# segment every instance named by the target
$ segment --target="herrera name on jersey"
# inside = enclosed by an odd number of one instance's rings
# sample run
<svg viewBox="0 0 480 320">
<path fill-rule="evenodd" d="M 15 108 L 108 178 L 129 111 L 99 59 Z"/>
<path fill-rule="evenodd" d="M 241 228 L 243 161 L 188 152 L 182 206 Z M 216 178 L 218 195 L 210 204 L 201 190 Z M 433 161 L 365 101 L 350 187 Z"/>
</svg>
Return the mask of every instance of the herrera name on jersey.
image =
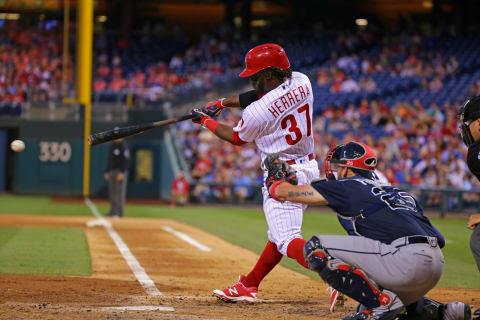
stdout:
<svg viewBox="0 0 480 320">
<path fill-rule="evenodd" d="M 243 111 L 242 118 L 234 129 L 240 139 L 245 142 L 255 142 L 262 154 L 262 161 L 268 154 L 278 154 L 281 160 L 289 160 L 307 157 L 313 153 L 312 113 L 313 97 L 310 80 L 306 75 L 294 71 L 291 78 L 266 94 L 260 99 L 252 103 Z"/>
<path fill-rule="evenodd" d="M 273 102 L 273 103 L 268 109 L 275 118 L 276 118 L 286 110 L 296 105 L 306 98 L 310 94 L 310 90 L 307 84 L 303 84 L 289 91 L 278 99 Z"/>
</svg>

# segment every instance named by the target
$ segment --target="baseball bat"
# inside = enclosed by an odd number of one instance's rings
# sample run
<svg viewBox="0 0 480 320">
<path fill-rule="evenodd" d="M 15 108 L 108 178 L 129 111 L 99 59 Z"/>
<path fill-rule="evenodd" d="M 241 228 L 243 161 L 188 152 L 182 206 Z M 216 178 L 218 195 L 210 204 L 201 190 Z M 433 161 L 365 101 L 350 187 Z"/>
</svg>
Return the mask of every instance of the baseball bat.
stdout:
<svg viewBox="0 0 480 320">
<path fill-rule="evenodd" d="M 196 116 L 191 114 L 187 114 L 179 118 L 163 120 L 161 121 L 145 123 L 123 127 L 93 134 L 88 137 L 88 142 L 90 146 L 94 146 L 100 144 L 122 138 L 142 133 L 145 131 L 179 122 L 194 118 Z"/>
</svg>

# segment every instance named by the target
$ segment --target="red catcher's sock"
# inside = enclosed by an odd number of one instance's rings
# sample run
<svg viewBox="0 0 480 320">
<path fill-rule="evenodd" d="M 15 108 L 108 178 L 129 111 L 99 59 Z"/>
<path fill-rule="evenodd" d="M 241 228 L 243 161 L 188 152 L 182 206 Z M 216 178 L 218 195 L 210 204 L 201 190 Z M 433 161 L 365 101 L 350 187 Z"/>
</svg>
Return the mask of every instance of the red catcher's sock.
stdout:
<svg viewBox="0 0 480 320">
<path fill-rule="evenodd" d="M 258 287 L 260 283 L 267 274 L 279 263 L 283 256 L 278 250 L 276 244 L 270 241 L 268 241 L 260 257 L 252 271 L 244 278 L 243 283 L 246 287 Z"/>
<path fill-rule="evenodd" d="M 306 242 L 304 239 L 300 238 L 294 238 L 290 243 L 287 249 L 287 255 L 288 257 L 296 260 L 299 264 L 308 269 L 308 265 L 305 260 L 303 252 L 303 249 Z"/>
</svg>

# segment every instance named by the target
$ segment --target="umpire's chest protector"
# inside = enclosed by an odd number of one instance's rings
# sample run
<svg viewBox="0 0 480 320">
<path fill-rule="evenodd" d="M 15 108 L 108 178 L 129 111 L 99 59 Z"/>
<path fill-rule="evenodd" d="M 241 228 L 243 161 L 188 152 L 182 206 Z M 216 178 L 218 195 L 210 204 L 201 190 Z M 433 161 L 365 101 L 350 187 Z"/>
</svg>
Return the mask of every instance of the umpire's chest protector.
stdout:
<svg viewBox="0 0 480 320">
<path fill-rule="evenodd" d="M 467 160 L 467 164 L 471 172 L 480 180 L 480 141 L 478 141 L 474 143 L 468 148 Z"/>
</svg>

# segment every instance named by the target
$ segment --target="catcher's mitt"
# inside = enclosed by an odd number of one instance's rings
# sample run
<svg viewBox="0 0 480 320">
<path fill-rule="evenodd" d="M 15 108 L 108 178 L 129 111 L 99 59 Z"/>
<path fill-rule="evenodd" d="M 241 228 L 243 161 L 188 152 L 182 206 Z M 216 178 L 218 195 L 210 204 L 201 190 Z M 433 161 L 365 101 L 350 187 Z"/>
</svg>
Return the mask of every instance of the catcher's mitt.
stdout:
<svg viewBox="0 0 480 320">
<path fill-rule="evenodd" d="M 277 155 L 270 155 L 264 160 L 264 164 L 268 172 L 267 177 L 265 184 L 268 190 L 270 191 L 271 186 L 277 182 L 285 181 L 290 183 L 296 185 L 298 184 L 298 180 L 296 176 L 296 171 L 286 163 L 280 160 Z"/>
<path fill-rule="evenodd" d="M 283 173 L 285 177 L 287 182 L 291 183 L 293 185 L 298 185 L 298 180 L 296 175 L 296 171 L 289 165 L 285 162 L 282 161 L 282 167 Z"/>
</svg>

